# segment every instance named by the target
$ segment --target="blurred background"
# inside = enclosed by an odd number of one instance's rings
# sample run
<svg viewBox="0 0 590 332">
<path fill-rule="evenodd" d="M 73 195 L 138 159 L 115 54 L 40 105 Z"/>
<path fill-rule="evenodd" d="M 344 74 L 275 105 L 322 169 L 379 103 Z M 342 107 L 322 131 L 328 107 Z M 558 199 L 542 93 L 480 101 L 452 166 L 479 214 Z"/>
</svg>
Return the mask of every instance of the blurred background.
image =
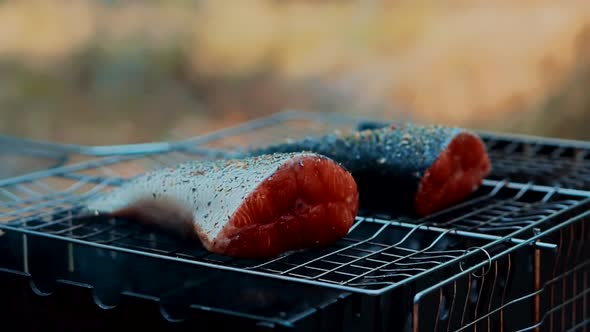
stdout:
<svg viewBox="0 0 590 332">
<path fill-rule="evenodd" d="M 0 131 L 5 134 L 77 144 L 114 144 L 185 138 L 286 109 L 351 113 L 385 119 L 443 123 L 481 129 L 568 138 L 590 139 L 587 123 L 590 119 L 590 0 L 567 1 L 341 0 L 259 0 L 139 1 L 57 0 L 35 1 L 0 1 Z"/>
</svg>

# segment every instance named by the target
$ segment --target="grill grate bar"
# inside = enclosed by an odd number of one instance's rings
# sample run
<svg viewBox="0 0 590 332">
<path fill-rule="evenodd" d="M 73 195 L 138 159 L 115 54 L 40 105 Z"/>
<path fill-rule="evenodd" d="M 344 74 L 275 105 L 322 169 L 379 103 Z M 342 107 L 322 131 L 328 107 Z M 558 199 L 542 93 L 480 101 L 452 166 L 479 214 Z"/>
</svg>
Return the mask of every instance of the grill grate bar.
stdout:
<svg viewBox="0 0 590 332">
<path fill-rule="evenodd" d="M 345 286 L 363 284 L 356 278 L 342 278 L 350 270 L 363 277 L 376 275 L 386 278 L 399 278 L 399 281 L 382 281 L 377 278 L 367 278 L 375 281 L 369 287 L 376 287 L 381 284 L 393 285 L 397 282 L 413 280 L 419 276 L 449 267 L 448 262 L 455 264 L 460 258 L 469 254 L 464 250 L 455 251 L 435 249 L 427 246 L 436 244 L 436 239 L 421 243 L 419 248 L 414 248 L 400 240 L 394 244 L 383 242 L 382 237 L 397 231 L 401 236 L 410 237 L 414 241 L 425 234 L 445 238 L 451 235 L 471 238 L 498 244 L 503 243 L 519 244 L 523 243 L 540 248 L 555 249 L 556 245 L 552 243 L 536 242 L 514 236 L 502 236 L 462 231 L 456 227 L 448 228 L 432 226 L 433 222 L 420 224 L 401 223 L 391 220 L 359 216 L 351 232 L 359 228 L 361 232 L 368 225 L 375 225 L 375 229 L 356 240 L 354 232 L 339 243 L 347 245 L 337 246 L 303 259 L 297 255 L 286 255 L 266 262 L 254 264 L 233 260 L 221 260 L 217 257 L 210 259 L 206 254 L 202 257 L 188 255 L 179 248 L 170 249 L 164 244 L 146 239 L 141 239 L 131 244 L 111 239 L 120 238 L 125 234 L 112 234 L 123 229 L 121 223 L 114 228 L 100 231 L 85 227 L 63 230 L 68 224 L 60 225 L 69 217 L 62 215 L 44 223 L 53 227 L 41 227 L 33 216 L 22 220 L 28 221 L 20 226 L 36 232 L 48 233 L 58 227 L 58 235 L 66 239 L 83 238 L 87 243 L 108 244 L 112 247 L 124 246 L 137 250 L 169 254 L 174 251 L 179 252 L 172 257 L 180 258 L 185 257 L 193 261 L 211 261 L 217 266 L 233 266 L 240 270 L 276 271 L 273 276 L 281 275 L 298 278 L 307 267 L 318 267 L 315 263 L 326 264 L 330 261 L 339 264 L 322 267 L 327 271 L 312 274 L 309 279 L 323 282 L 325 280 Z M 494 211 L 490 211 L 479 196 L 474 198 L 482 203 L 477 209 L 486 211 L 486 215 L 493 216 L 501 214 L 506 210 L 512 210 L 516 203 L 499 198 L 503 195 L 514 198 L 515 194 L 508 196 L 501 193 L 509 189 L 515 192 L 524 192 L 523 187 L 528 188 L 527 193 L 543 188 L 531 186 L 499 185 L 494 182 L 488 182 L 484 186 L 499 197 L 483 194 L 488 200 L 496 202 L 506 202 L 505 206 L 500 206 Z M 544 209 L 544 213 L 550 210 L 551 214 L 535 223 L 528 223 L 517 230 L 513 234 L 542 225 L 549 218 L 557 218 L 562 211 L 557 210 L 555 202 L 550 201 L 551 209 Z M 73 224 L 83 222 L 75 212 L 79 206 L 62 207 L 61 211 L 71 213 Z M 569 200 L 579 206 L 589 199 L 584 196 Z M 550 197 L 547 193 L 555 191 L 550 188 L 545 188 L 540 197 Z M 560 191 L 558 195 L 550 195 L 555 199 L 562 199 L 564 194 Z M 291 263 L 280 268 L 270 264 Z M 49 211 L 44 211 L 45 218 L 51 216 Z M 87 236 L 80 236 L 80 232 L 91 233 Z M 137 238 L 136 235 L 123 238 Z M 567 204 L 563 208 L 571 206 Z M 297 263 L 291 264 L 298 259 Z"/>
<path fill-rule="evenodd" d="M 575 295 L 566 299 L 560 304 L 554 306 L 546 311 L 539 322 L 529 327 L 517 331 L 521 332 L 533 330 L 543 325 L 547 318 L 554 313 L 559 310 L 563 310 L 567 306 L 578 301 L 579 300 L 585 298 L 590 292 L 590 288 L 587 288 Z M 590 261 L 586 261 L 571 269 L 560 275 L 550 280 L 541 288 L 533 293 L 525 295 L 521 298 L 516 300 L 520 301 L 542 293 L 550 286 L 565 278 L 590 265 Z"/>
<path fill-rule="evenodd" d="M 467 207 L 472 206 L 478 203 L 485 202 L 486 200 L 493 199 L 500 191 L 508 186 L 508 181 L 504 180 L 495 183 L 492 190 L 488 194 L 472 199 L 470 199 L 455 205 L 445 210 L 437 212 L 425 217 L 416 220 L 413 222 L 419 224 L 423 223 L 428 222 L 436 218 L 446 214 L 450 212 L 456 211 Z M 490 182 L 484 181 L 484 184 L 490 184 Z M 485 213 L 490 211 L 482 211 Z"/>
<path fill-rule="evenodd" d="M 374 252 L 369 253 L 365 256 L 359 257 L 351 261 L 344 264 L 343 267 L 359 261 L 365 258 L 371 257 L 380 253 L 384 252 L 385 250 L 392 249 L 398 247 L 414 233 L 418 229 L 416 228 L 407 233 L 398 243 L 383 248 Z M 296 268 L 302 267 L 319 260 L 326 256 L 322 256 L 322 257 L 306 262 Z M 374 236 L 375 237 L 381 233 L 386 228 L 390 225 L 384 224 Z M 336 271 L 339 267 L 325 272 L 317 277 L 320 277 L 328 273 Z M 363 241 L 354 244 L 354 247 L 363 243 Z M 285 271 L 285 274 L 293 270 L 293 269 Z M 395 258 L 400 258 L 399 256 Z"/>
<path fill-rule="evenodd" d="M 24 185 L 20 184 L 18 184 L 14 186 L 17 190 L 26 195 L 32 196 L 34 198 L 38 198 L 40 195 L 40 193 L 29 188 Z"/>
<path fill-rule="evenodd" d="M 457 227 L 451 228 L 451 233 L 469 238 L 492 241 L 504 240 L 511 243 L 518 244 L 526 242 L 528 240 L 513 237 L 509 235 L 507 236 L 501 236 L 475 232 L 464 231 Z M 394 220 L 382 219 L 374 217 L 365 217 L 369 220 L 379 223 L 384 223 L 405 228 L 418 229 L 442 233 L 448 230 L 447 228 L 437 227 L 427 223 L 417 224 L 406 222 L 402 222 Z M 533 244 L 532 245 L 539 248 L 548 249 L 555 249 L 557 245 L 540 241 Z M 533 224 L 539 224 L 543 220 L 539 220 L 534 223 L 530 223 L 522 227 L 527 227 Z M 488 230 L 497 230 L 497 228 L 491 228 Z M 520 227 L 515 230 L 523 229 Z"/>
<path fill-rule="evenodd" d="M 0 179 L 0 188 L 20 183 L 27 183 L 54 176 L 59 176 L 64 174 L 80 172 L 81 171 L 95 169 L 105 166 L 132 160 L 138 158 L 137 156 L 117 156 L 113 157 L 107 157 L 72 165 L 65 166 L 60 168 L 53 168 L 46 170 L 10 178 Z"/>
<path fill-rule="evenodd" d="M 92 176 L 73 173 L 74 174 L 63 174 L 59 176 L 65 179 L 79 181 L 84 184 L 100 184 L 104 182 L 106 178 L 103 176 Z M 128 179 L 120 177 L 110 177 L 109 180 L 110 185 L 116 186 L 120 186 L 124 184 Z"/>
<path fill-rule="evenodd" d="M 469 231 L 473 231 L 478 229 L 482 226 L 486 226 L 493 222 L 509 216 L 513 214 L 530 208 L 532 205 L 524 205 L 520 210 L 516 208 L 510 210 L 499 215 L 484 222 L 477 223 L 476 225 L 466 227 L 462 227 Z M 463 221 L 467 218 L 471 217 L 478 214 L 477 212 L 472 212 L 462 217 L 454 219 L 454 220 L 443 223 L 440 225 L 446 226 L 455 224 L 459 220 Z M 502 202 L 498 202 L 490 205 L 486 207 L 484 211 L 490 210 L 497 207 L 502 205 L 508 201 L 508 200 Z"/>
<path fill-rule="evenodd" d="M 22 220 L 18 220 L 15 222 L 8 224 L 21 223 L 23 227 L 33 230 L 39 230 L 67 222 L 71 222 L 72 218 L 71 209 L 70 207 L 59 207 L 52 210 L 37 216 L 26 218 Z M 65 212 L 68 213 L 64 216 L 48 222 L 30 226 L 27 225 L 27 222 L 42 218 L 47 218 L 56 215 L 61 212 Z"/>
<path fill-rule="evenodd" d="M 377 232 L 374 233 L 371 237 L 359 242 L 354 243 L 349 247 L 342 248 L 335 251 L 329 254 L 324 255 L 307 262 L 307 264 L 313 263 L 330 256 L 336 253 L 342 252 L 353 247 L 360 245 L 364 243 L 367 243 L 374 239 L 382 232 L 386 229 L 388 225 L 382 225 Z M 273 259 L 258 265 L 251 268 L 253 269 L 257 269 L 269 264 L 274 263 L 282 259 L 284 257 L 280 257 Z M 359 221 L 355 224 L 358 226 L 363 221 Z"/>
<path fill-rule="evenodd" d="M 32 181 L 34 182 L 30 182 L 30 186 L 33 186 L 38 188 L 39 190 L 40 188 L 40 192 L 44 192 L 48 194 L 55 193 L 56 191 L 44 182 L 42 181 Z"/>
<path fill-rule="evenodd" d="M 64 190 L 60 192 L 57 192 L 52 194 L 48 194 L 34 198 L 29 197 L 27 198 L 22 198 L 18 197 L 18 201 L 11 206 L 16 207 L 20 205 L 31 204 L 36 202 L 46 200 L 46 207 L 53 205 L 50 203 L 57 203 L 68 202 L 68 197 L 70 198 L 70 202 L 77 202 L 79 197 L 74 196 L 75 192 L 79 190 L 85 186 L 91 183 L 80 180 Z M 97 184 L 100 186 L 93 188 L 94 192 L 98 192 L 105 187 L 101 185 L 111 184 L 109 179 L 104 179 L 101 183 Z M 5 215 L 7 216 L 16 216 L 28 210 L 20 210 L 15 210 Z M 37 206 L 29 206 L 28 209 L 33 209 Z M 2 213 L 0 216 L 4 216 Z"/>
<path fill-rule="evenodd" d="M 583 332 L 584 330 L 585 332 L 585 327 L 588 326 L 590 326 L 590 319 L 588 319 L 579 323 L 573 327 L 567 330 L 566 332 L 575 331 L 577 331 L 581 329 L 582 328 L 584 328 Z"/>
<path fill-rule="evenodd" d="M 40 203 L 19 209 L 6 213 L 0 214 L 0 217 L 16 217 L 30 212 L 39 211 L 43 209 L 49 209 L 53 208 L 58 205 L 63 204 L 71 204 L 74 202 L 79 202 L 79 200 L 83 200 L 101 191 L 100 190 L 109 185 L 109 181 L 108 181 L 97 186 L 91 190 L 83 194 L 77 196 L 65 194 Z M 83 185 L 81 183 L 80 187 Z"/>
<path fill-rule="evenodd" d="M 5 189 L 1 188 L 0 189 L 0 193 L 1 193 L 6 197 L 11 200 L 17 202 L 21 200 L 21 199 L 19 196 L 15 195 L 9 191 Z"/>
<path fill-rule="evenodd" d="M 364 277 L 381 269 L 391 265 L 399 262 L 402 258 L 398 258 L 398 259 L 386 263 L 381 265 L 377 268 L 371 271 L 369 271 L 362 273 L 347 281 L 349 283 Z M 430 245 L 423 249 L 415 253 L 408 255 L 410 256 L 425 252 L 435 246 L 437 242 L 441 240 L 446 234 L 450 232 L 450 230 L 447 231 L 439 235 Z"/>
</svg>

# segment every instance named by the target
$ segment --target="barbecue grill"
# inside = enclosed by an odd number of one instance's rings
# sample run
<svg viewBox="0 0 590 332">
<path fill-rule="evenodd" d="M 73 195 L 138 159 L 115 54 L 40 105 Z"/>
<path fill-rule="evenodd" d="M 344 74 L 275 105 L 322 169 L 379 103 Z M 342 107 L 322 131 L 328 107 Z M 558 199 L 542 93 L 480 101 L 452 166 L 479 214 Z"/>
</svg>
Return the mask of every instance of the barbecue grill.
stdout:
<svg viewBox="0 0 590 332">
<path fill-rule="evenodd" d="M 299 137 L 380 124 L 369 119 L 328 113 L 284 112 L 213 133 L 181 141 L 110 147 L 65 146 L 2 137 L 2 154 L 18 156 L 32 150 L 37 161 L 0 181 L 0 280 L 0 311 L 4 319 L 39 326 L 110 328 L 131 322 L 136 327 L 189 330 L 237 327 L 248 330 L 309 331 L 586 331 L 590 325 L 589 292 L 590 244 L 590 143 L 481 132 L 493 162 L 493 172 L 474 195 L 462 203 L 421 220 L 387 211 L 361 210 L 348 236 L 328 248 L 290 254 L 263 262 L 231 258 L 208 253 L 199 243 L 185 242 L 127 220 L 85 216 L 80 213 L 84 200 L 116 186 L 145 171 L 189 160 L 226 157 L 241 149 L 279 139 Z"/>
</svg>

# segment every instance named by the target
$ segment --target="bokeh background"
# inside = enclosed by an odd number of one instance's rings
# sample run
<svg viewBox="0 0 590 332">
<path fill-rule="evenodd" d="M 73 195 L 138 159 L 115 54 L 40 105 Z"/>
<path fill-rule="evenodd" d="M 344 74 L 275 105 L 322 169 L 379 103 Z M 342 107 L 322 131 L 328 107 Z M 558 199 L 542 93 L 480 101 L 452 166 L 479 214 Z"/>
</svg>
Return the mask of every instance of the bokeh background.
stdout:
<svg viewBox="0 0 590 332">
<path fill-rule="evenodd" d="M 500 0 L 493 1 L 417 0 L 259 0 L 139 1 L 57 0 L 35 1 L 0 1 L 0 130 L 4 134 L 77 144 L 114 144 L 185 138 L 286 109 L 351 113 L 386 119 L 444 123 L 481 129 L 590 140 L 590 1 Z"/>
</svg>

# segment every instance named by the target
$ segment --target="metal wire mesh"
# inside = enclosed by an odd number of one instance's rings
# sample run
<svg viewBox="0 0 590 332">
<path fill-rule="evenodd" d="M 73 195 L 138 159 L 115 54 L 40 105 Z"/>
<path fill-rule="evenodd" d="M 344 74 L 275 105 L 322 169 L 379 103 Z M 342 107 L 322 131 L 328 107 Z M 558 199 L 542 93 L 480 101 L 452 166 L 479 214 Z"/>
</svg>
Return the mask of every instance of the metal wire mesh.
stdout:
<svg viewBox="0 0 590 332">
<path fill-rule="evenodd" d="M 508 179 L 519 182 L 526 182 L 531 181 L 538 184 L 586 190 L 590 188 L 590 148 L 565 147 L 555 144 L 545 144 L 522 141 L 518 142 L 509 142 L 505 140 L 488 138 L 486 141 L 491 157 L 494 161 L 494 172 L 490 178 L 497 179 Z"/>
<path fill-rule="evenodd" d="M 7 178 L 45 169 L 56 167 L 63 165 L 69 158 L 67 153 L 60 149 L 51 149 L 43 147 L 41 144 L 28 143 L 7 137 L 0 136 L 0 166 L 0 178 Z"/>
<path fill-rule="evenodd" d="M 92 194 L 107 186 L 106 182 L 92 185 L 90 181 L 80 181 L 84 186 L 68 186 L 62 197 L 50 196 L 50 199 L 3 214 L 2 218 L 7 221 L 3 227 L 35 234 L 48 235 L 66 240 L 76 240 L 116 248 L 125 248 L 136 251 L 147 252 L 199 262 L 205 262 L 277 275 L 342 285 L 381 288 L 385 285 L 390 285 L 433 268 L 465 254 L 465 249 L 448 249 L 455 235 L 451 230 L 433 230 L 430 235 L 418 231 L 420 227 L 399 228 L 386 221 L 376 218 L 359 217 L 350 234 L 337 244 L 325 250 L 287 255 L 267 262 L 249 262 L 211 254 L 199 245 L 182 243 L 173 238 L 167 238 L 143 228 L 137 224 L 124 220 L 107 220 L 95 217 L 78 217 L 79 200 Z M 474 239 L 488 242 L 499 239 L 499 237 L 474 236 Z M 12 203 L 17 205 L 24 199 L 13 196 Z M 72 187 L 85 188 L 81 193 L 74 193 Z M 574 197 L 580 203 L 585 197 Z M 487 207 L 482 211 L 490 211 Z M 489 199 L 495 199 L 496 194 Z"/>
<path fill-rule="evenodd" d="M 180 243 L 177 239 L 166 238 L 125 220 L 107 220 L 79 215 L 85 199 L 108 190 L 145 171 L 189 160 L 222 156 L 230 144 L 245 143 L 253 145 L 290 132 L 294 138 L 298 132 L 323 132 L 353 125 L 335 121 L 310 125 L 310 119 L 295 119 L 288 117 L 280 121 L 261 122 L 237 129 L 235 137 L 224 132 L 218 138 L 186 141 L 175 146 L 165 153 L 156 152 L 140 155 L 119 155 L 23 177 L 0 181 L 0 219 L 2 228 L 61 238 L 70 241 L 74 240 L 115 249 L 127 249 L 135 252 L 156 254 L 171 259 L 183 260 L 295 280 L 341 287 L 358 291 L 380 291 L 442 269 L 460 269 L 459 262 L 476 254 L 467 250 L 472 246 L 490 248 L 500 245 L 525 243 L 534 233 L 565 218 L 564 212 L 587 205 L 588 194 L 580 191 L 535 186 L 531 184 L 518 185 L 507 182 L 487 181 L 478 193 L 464 203 L 421 220 L 362 212 L 347 238 L 324 250 L 294 253 L 263 263 L 238 260 L 207 253 L 200 245 Z M 554 248 L 554 244 L 541 242 L 535 245 L 544 248 Z"/>
<path fill-rule="evenodd" d="M 412 285 L 419 294 L 413 314 L 414 329 L 426 326 L 448 331 L 466 329 L 503 330 L 544 328 L 550 326 L 583 329 L 587 320 L 588 262 L 587 245 L 573 245 L 573 235 L 588 234 L 587 225 L 578 217 L 590 206 L 589 177 L 590 157 L 586 145 L 571 146 L 555 141 L 509 138 L 483 134 L 494 166 L 493 173 L 476 194 L 461 204 L 423 219 L 362 211 L 348 236 L 327 249 L 292 253 L 264 262 L 242 260 L 211 254 L 198 244 L 186 243 L 126 220 L 108 220 L 80 215 L 84 200 L 121 184 L 128 179 L 145 171 L 194 159 L 223 157 L 234 151 L 282 139 L 316 135 L 335 130 L 355 130 L 363 119 L 333 115 L 287 112 L 208 135 L 164 145 L 145 145 L 113 150 L 111 156 L 12 178 L 0 181 L 0 229 L 194 265 L 369 294 L 382 294 L 404 285 Z M 108 155 L 108 150 L 77 149 L 84 155 Z M 563 311 L 575 314 L 564 326 Z M 528 312 L 525 320 L 510 314 Z M 540 267 L 555 266 L 554 271 L 536 270 Z"/>
<path fill-rule="evenodd" d="M 329 248 L 290 254 L 265 262 L 241 260 L 209 253 L 201 246 L 195 243 L 185 243 L 150 230 L 131 221 L 88 216 L 79 217 L 74 197 L 69 197 L 58 203 L 54 200 L 37 205 L 35 209 L 25 208 L 23 212 L 34 214 L 26 217 L 10 215 L 13 219 L 0 226 L 5 229 L 94 245 L 116 250 L 124 250 L 144 254 L 155 254 L 167 259 L 231 268 L 237 270 L 258 272 L 273 277 L 285 277 L 289 279 L 339 286 L 356 290 L 382 290 L 445 269 L 458 272 L 466 259 L 474 255 L 470 247 L 494 249 L 501 244 L 517 245 L 527 242 L 515 236 L 510 238 L 475 232 L 471 220 L 456 218 L 457 228 L 448 223 L 445 228 L 432 224 L 405 224 L 401 227 L 389 221 L 374 217 L 359 217 L 348 236 Z M 523 194 L 523 187 L 512 188 L 498 183 L 495 187 L 486 186 L 487 192 L 483 192 L 473 200 L 471 216 L 518 215 L 519 211 L 512 209 L 513 205 L 532 200 L 534 196 L 548 197 L 530 188 Z M 524 223 L 516 230 L 522 235 L 546 227 L 559 220 L 559 214 L 574 206 L 587 206 L 587 197 L 555 192 L 550 199 L 528 202 L 535 207 L 535 216 L 545 213 L 541 221 Z M 555 248 L 551 243 L 539 242 L 537 247 L 545 249 Z M 77 198 L 97 190 L 102 185 L 97 185 Z M 469 226 L 464 232 L 460 222 L 468 222 Z M 489 223 L 482 222 L 481 226 L 492 227 Z"/>
<path fill-rule="evenodd" d="M 500 255 L 489 255 L 488 264 L 478 268 L 471 268 L 418 293 L 414 298 L 413 317 L 413 331 L 419 331 L 421 326 L 435 327 L 431 331 L 462 331 L 466 330 L 495 331 L 585 331 L 590 325 L 590 311 L 588 305 L 590 294 L 590 284 L 588 277 L 590 270 L 590 252 L 588 245 L 590 238 L 588 230 L 590 223 L 590 213 L 586 212 L 535 236 L 535 239 L 555 242 L 558 249 L 554 252 L 542 251 L 535 249 L 514 247 L 507 250 Z"/>
</svg>

